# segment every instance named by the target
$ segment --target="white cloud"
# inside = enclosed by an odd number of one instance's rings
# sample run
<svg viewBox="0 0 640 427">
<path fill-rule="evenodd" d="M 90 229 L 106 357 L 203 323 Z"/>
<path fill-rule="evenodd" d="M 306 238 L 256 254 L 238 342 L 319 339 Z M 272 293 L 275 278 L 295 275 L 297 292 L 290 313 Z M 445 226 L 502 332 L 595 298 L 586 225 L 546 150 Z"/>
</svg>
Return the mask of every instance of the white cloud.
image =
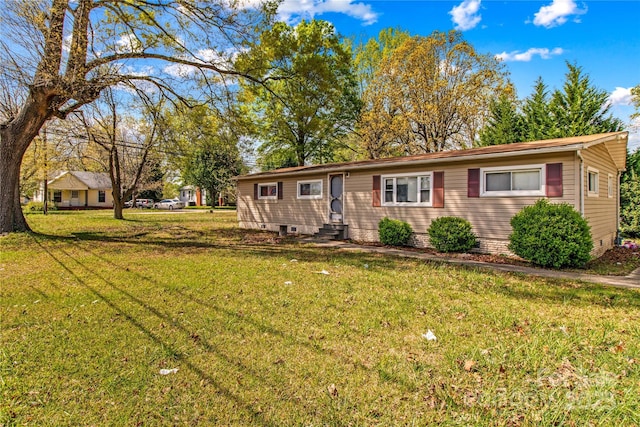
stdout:
<svg viewBox="0 0 640 427">
<path fill-rule="evenodd" d="M 116 42 L 115 51 L 118 53 L 142 52 L 142 44 L 138 38 L 133 34 L 127 34 L 120 37 Z"/>
<path fill-rule="evenodd" d="M 499 59 L 505 62 L 528 62 L 532 60 L 534 56 L 538 56 L 542 59 L 549 59 L 555 56 L 560 55 L 565 51 L 561 48 L 557 47 L 551 50 L 547 48 L 531 48 L 524 52 L 517 51 L 507 52 L 503 52 L 495 56 Z"/>
<path fill-rule="evenodd" d="M 312 19 L 317 15 L 321 15 L 325 13 L 341 13 L 359 20 L 365 25 L 370 25 L 376 22 L 378 18 L 378 13 L 374 12 L 371 5 L 351 0 L 284 0 L 280 5 L 278 9 L 278 13 L 281 20 L 291 24 L 301 19 Z"/>
<path fill-rule="evenodd" d="M 575 15 L 574 21 L 580 22 L 578 16 L 586 13 L 586 9 L 579 9 L 574 0 L 552 0 L 552 3 L 546 6 L 541 7 L 539 11 L 535 13 L 533 23 L 537 26 L 542 26 L 546 28 L 550 28 L 561 25 L 567 22 L 569 16 Z"/>
<path fill-rule="evenodd" d="M 616 105 L 632 105 L 632 99 L 631 88 L 616 87 L 616 88 L 609 96 L 608 101 L 609 105 L 615 106 Z"/>
<path fill-rule="evenodd" d="M 222 68 L 237 56 L 238 52 L 235 48 L 231 48 L 222 54 L 215 50 L 211 49 L 201 49 L 196 54 L 196 58 L 189 57 L 185 59 L 191 62 L 206 64 L 214 64 Z M 198 70 L 198 68 L 192 65 L 177 63 L 173 63 L 163 68 L 164 72 L 174 77 L 185 78 L 195 74 Z"/>
<path fill-rule="evenodd" d="M 481 4 L 481 0 L 465 0 L 457 6 L 453 7 L 449 13 L 452 17 L 452 21 L 456 24 L 454 28 L 457 30 L 463 31 L 473 29 L 481 21 L 481 17 L 478 13 Z"/>
</svg>

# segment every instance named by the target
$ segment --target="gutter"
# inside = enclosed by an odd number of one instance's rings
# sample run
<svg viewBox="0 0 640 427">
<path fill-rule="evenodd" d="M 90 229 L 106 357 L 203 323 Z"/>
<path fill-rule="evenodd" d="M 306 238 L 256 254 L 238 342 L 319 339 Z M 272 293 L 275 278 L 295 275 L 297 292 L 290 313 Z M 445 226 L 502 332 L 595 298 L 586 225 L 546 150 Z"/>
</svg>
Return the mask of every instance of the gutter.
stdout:
<svg viewBox="0 0 640 427">
<path fill-rule="evenodd" d="M 580 168 L 579 189 L 580 187 L 579 195 L 580 213 L 583 218 L 585 216 L 584 195 L 585 191 L 584 182 L 584 159 L 582 153 L 580 149 L 575 152 L 580 160 Z"/>
<path fill-rule="evenodd" d="M 618 171 L 617 176 L 617 183 L 616 206 L 616 240 L 615 245 L 621 245 L 620 226 L 620 214 L 621 202 L 620 198 L 621 196 L 621 192 L 620 188 L 621 182 L 622 171 Z"/>
</svg>

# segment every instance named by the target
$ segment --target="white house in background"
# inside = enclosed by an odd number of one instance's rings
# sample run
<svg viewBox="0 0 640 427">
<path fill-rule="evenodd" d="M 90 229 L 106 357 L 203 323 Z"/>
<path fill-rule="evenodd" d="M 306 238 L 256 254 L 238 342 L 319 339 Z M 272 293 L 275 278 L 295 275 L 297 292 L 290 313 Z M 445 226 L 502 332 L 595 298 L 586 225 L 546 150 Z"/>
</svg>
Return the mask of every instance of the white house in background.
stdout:
<svg viewBox="0 0 640 427">
<path fill-rule="evenodd" d="M 179 200 L 185 203 L 185 206 L 206 206 L 206 190 L 202 190 L 198 187 L 189 185 L 179 188 Z"/>
<path fill-rule="evenodd" d="M 65 171 L 57 174 L 47 182 L 48 202 L 53 204 L 58 208 L 113 208 L 112 184 L 109 174 L 97 172 L 71 171 Z M 44 185 L 41 188 L 34 197 L 35 201 L 43 202 Z"/>
</svg>

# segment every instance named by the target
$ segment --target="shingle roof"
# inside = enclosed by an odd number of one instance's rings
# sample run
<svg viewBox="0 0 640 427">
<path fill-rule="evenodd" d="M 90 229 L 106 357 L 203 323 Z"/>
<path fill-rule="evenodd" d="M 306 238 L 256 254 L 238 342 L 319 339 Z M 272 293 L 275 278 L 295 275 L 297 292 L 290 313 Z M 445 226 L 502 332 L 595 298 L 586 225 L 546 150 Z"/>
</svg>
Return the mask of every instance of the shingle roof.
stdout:
<svg viewBox="0 0 640 427">
<path fill-rule="evenodd" d="M 473 160 L 475 158 L 482 158 L 501 157 L 509 155 L 518 155 L 543 153 L 557 151 L 576 151 L 598 143 L 628 138 L 628 132 L 614 132 L 592 135 L 535 141 L 482 147 L 463 150 L 456 150 L 423 154 L 411 156 L 397 157 L 369 160 L 285 168 L 235 177 L 240 180 L 279 175 L 292 175 L 343 170 L 360 169 L 411 164 L 429 163 L 439 161 Z"/>
<path fill-rule="evenodd" d="M 111 180 L 109 174 L 105 173 L 95 172 L 91 172 L 73 171 L 72 174 L 77 178 L 83 182 L 91 189 L 111 189 L 112 185 Z"/>
</svg>

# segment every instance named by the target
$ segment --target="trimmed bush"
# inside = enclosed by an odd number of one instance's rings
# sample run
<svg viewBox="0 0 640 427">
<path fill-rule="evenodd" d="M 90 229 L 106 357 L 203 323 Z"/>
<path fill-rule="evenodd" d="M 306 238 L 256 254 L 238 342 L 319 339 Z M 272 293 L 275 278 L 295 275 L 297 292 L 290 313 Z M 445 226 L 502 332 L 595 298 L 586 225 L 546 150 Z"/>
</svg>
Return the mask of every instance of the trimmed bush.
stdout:
<svg viewBox="0 0 640 427">
<path fill-rule="evenodd" d="M 382 244 L 394 246 L 406 246 L 408 243 L 413 231 L 410 225 L 404 221 L 392 219 L 385 217 L 378 223 L 379 237 Z"/>
<path fill-rule="evenodd" d="M 477 243 L 477 237 L 472 231 L 472 226 L 467 220 L 457 217 L 440 217 L 432 221 L 427 231 L 429 235 L 431 245 L 440 252 L 466 252 L 473 248 Z"/>
<path fill-rule="evenodd" d="M 42 202 L 38 202 L 30 201 L 32 202 L 28 202 L 24 207 L 23 210 L 28 213 L 37 212 L 43 212 L 44 210 L 44 203 Z M 48 206 L 48 210 L 50 211 L 54 211 L 58 209 L 52 204 L 54 203 L 49 203 Z"/>
<path fill-rule="evenodd" d="M 567 204 L 550 204 L 546 199 L 541 199 L 533 205 L 524 208 L 511 219 L 512 233 L 509 238 L 510 240 L 509 249 L 521 257 L 537 265 L 556 268 L 582 266 L 590 259 L 590 253 L 593 248 L 593 243 L 588 223 L 573 207 Z"/>
</svg>

